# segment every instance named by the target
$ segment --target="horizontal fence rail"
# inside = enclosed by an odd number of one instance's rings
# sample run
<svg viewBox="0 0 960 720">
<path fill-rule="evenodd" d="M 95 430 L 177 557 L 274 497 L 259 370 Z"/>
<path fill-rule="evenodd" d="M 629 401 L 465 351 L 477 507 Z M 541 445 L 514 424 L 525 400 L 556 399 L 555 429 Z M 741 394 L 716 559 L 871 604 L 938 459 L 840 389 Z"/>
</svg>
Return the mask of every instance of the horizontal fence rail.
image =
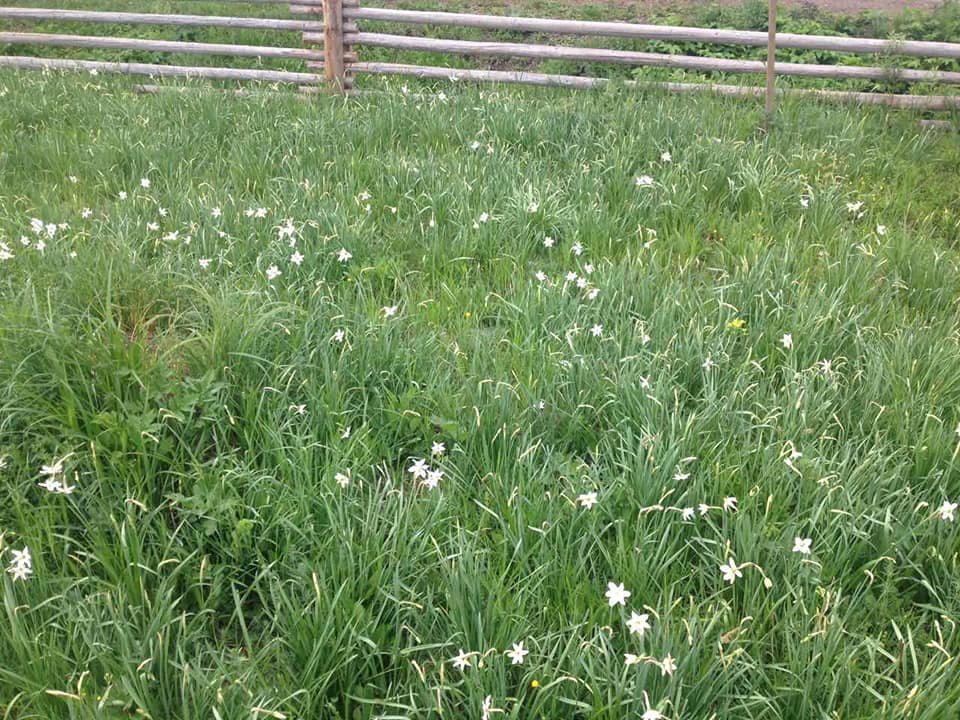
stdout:
<svg viewBox="0 0 960 720">
<path fill-rule="evenodd" d="M 314 73 L 237 68 L 211 67 L 188 67 L 168 65 L 137 63 L 116 63 L 104 61 L 57 59 L 11 56 L 0 56 L 0 66 L 5 66 L 26 69 L 48 70 L 52 69 L 97 71 L 158 77 L 173 77 L 255 81 L 312 85 L 320 82 L 322 78 Z"/>
<path fill-rule="evenodd" d="M 307 71 L 206 67 L 9 56 L 0 56 L 0 66 L 34 69 L 89 70 L 151 76 L 257 81 L 298 85 L 302 92 L 351 92 L 354 75 L 394 75 L 439 80 L 510 83 L 571 88 L 596 88 L 612 81 L 588 76 L 481 69 L 457 69 L 390 62 L 369 62 L 358 56 L 356 48 L 381 48 L 404 52 L 423 52 L 482 58 L 500 57 L 610 64 L 637 67 L 659 67 L 703 73 L 766 74 L 770 84 L 777 75 L 838 80 L 899 81 L 960 86 L 960 71 L 858 65 L 775 62 L 775 48 L 960 60 L 960 43 L 894 40 L 776 33 L 775 13 L 771 12 L 768 32 L 608 22 L 361 7 L 358 0 L 217 0 L 236 6 L 244 4 L 283 6 L 292 17 L 278 18 L 0 7 L 0 21 L 85 23 L 245 29 L 301 33 L 302 48 L 37 32 L 0 31 L 0 44 L 177 53 L 301 61 Z M 361 31 L 360 22 L 394 23 L 403 25 L 460 27 L 550 36 L 571 35 L 767 47 L 768 61 L 750 60 L 526 42 L 461 40 Z M 925 110 L 960 109 L 960 97 L 799 89 L 781 90 L 748 86 L 625 80 L 622 84 L 634 88 L 657 88 L 676 93 L 707 92 L 736 98 L 785 95 Z M 176 0 L 187 5 L 195 0 Z"/>
<path fill-rule="evenodd" d="M 647 40 L 686 41 L 766 47 L 768 43 L 767 32 L 729 30 L 608 22 L 479 15 L 459 13 L 401 10 L 389 8 L 344 8 L 343 15 L 347 19 L 384 21 L 415 24 L 440 25 L 551 34 L 589 35 Z M 860 53 L 875 53 L 960 59 L 960 44 L 924 41 L 903 41 L 779 33 L 776 37 L 777 48 L 782 48 Z"/>
<path fill-rule="evenodd" d="M 764 73 L 766 66 L 763 61 L 742 60 L 578 47 L 452 40 L 362 32 L 345 35 L 345 41 L 355 45 L 487 57 L 492 56 L 600 62 L 638 66 L 652 66 L 703 71 L 739 73 Z M 960 84 L 960 72 L 956 72 L 836 65 L 832 66 L 794 63 L 776 63 L 776 73 L 781 75 L 840 79 L 901 80 Z M 307 33 L 306 38 L 319 37 Z"/>
<path fill-rule="evenodd" d="M 295 31 L 323 31 L 323 21 L 313 21 L 243 17 L 118 12 L 1 7 L 0 12 L 0 19 L 21 20 L 87 22 L 138 25 L 158 25 L 235 28 Z"/>
<path fill-rule="evenodd" d="M 0 32 L 0 44 L 33 45 L 104 49 L 123 49 L 194 54 L 291 59 L 322 61 L 324 54 L 320 51 L 303 48 L 287 48 L 283 47 L 154 40 L 100 36 L 83 36 L 39 33 Z"/>
<path fill-rule="evenodd" d="M 603 78 L 536 73 L 519 71 L 504 71 L 433 67 L 392 63 L 358 62 L 351 66 L 352 72 L 382 75 L 393 75 L 453 81 L 474 81 L 505 82 L 539 86 L 555 86 L 580 89 L 598 88 L 614 81 Z M 895 107 L 925 110 L 941 110 L 960 109 L 960 96 L 930 96 L 834 91 L 810 89 L 781 90 L 777 94 L 818 97 L 823 99 L 853 103 L 889 105 Z M 654 88 L 677 92 L 693 93 L 710 92 L 721 95 L 744 97 L 764 97 L 766 90 L 760 87 L 663 82 L 625 81 L 627 87 Z"/>
</svg>

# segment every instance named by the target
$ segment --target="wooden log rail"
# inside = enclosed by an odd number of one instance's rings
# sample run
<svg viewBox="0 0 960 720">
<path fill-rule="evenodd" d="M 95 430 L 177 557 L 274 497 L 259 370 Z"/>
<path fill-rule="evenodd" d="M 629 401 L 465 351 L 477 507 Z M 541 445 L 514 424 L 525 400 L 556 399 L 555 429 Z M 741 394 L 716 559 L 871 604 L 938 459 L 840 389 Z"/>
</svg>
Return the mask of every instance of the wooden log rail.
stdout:
<svg viewBox="0 0 960 720">
<path fill-rule="evenodd" d="M 359 74 L 394 75 L 431 79 L 458 81 L 468 80 L 472 81 L 518 83 L 528 85 L 588 89 L 600 87 L 614 81 L 603 78 L 522 72 L 433 67 L 391 63 L 359 62 L 351 66 L 352 71 Z M 960 96 L 929 96 L 837 91 L 812 89 L 791 89 L 778 91 L 777 95 L 814 97 L 828 101 L 861 104 L 872 104 L 919 110 L 960 110 Z M 675 93 L 710 93 L 727 96 L 763 98 L 766 93 L 765 87 L 665 82 L 624 81 L 625 85 L 629 87 L 660 89 Z"/>
<path fill-rule="evenodd" d="M 653 66 L 711 72 L 750 73 L 764 73 L 767 66 L 764 61 L 741 60 L 591 48 L 495 42 L 464 41 L 362 32 L 346 35 L 345 40 L 354 45 L 485 57 L 494 56 L 614 63 L 635 66 Z M 792 63 L 777 63 L 775 68 L 778 75 L 839 79 L 898 80 L 960 84 L 960 72 L 936 71 L 892 68 Z M 305 32 L 305 40 L 316 42 L 320 36 Z"/>
<path fill-rule="evenodd" d="M 684 41 L 766 47 L 768 42 L 767 32 L 713 29 L 624 23 L 481 15 L 460 13 L 401 10 L 390 8 L 344 8 L 343 17 L 352 20 L 367 20 L 428 25 L 442 25 L 534 33 L 588 35 L 649 40 Z M 928 41 L 904 41 L 777 33 L 777 47 L 782 48 L 859 53 L 876 53 L 939 58 L 960 59 L 960 44 Z"/>
<path fill-rule="evenodd" d="M 323 53 L 318 51 L 305 48 L 290 48 L 280 47 L 154 40 L 100 36 L 84 36 L 38 33 L 0 32 L 0 44 L 33 45 L 105 49 L 126 49 L 159 52 L 168 52 L 192 54 L 289 59 L 298 59 L 310 61 L 323 61 Z"/>
<path fill-rule="evenodd" d="M 112 24 L 185 26 L 234 28 L 307 32 L 312 31 L 323 31 L 323 21 L 242 17 L 143 13 L 25 8 L 0 7 L 0 20 L 25 20 L 108 23 Z"/>
<path fill-rule="evenodd" d="M 320 83 L 323 77 L 313 73 L 256 69 L 213 67 L 189 67 L 168 65 L 137 63 L 120 63 L 99 61 L 9 56 L 0 56 L 0 66 L 24 69 L 53 70 L 80 70 L 163 77 L 199 78 L 221 80 L 234 80 L 313 85 Z"/>
</svg>

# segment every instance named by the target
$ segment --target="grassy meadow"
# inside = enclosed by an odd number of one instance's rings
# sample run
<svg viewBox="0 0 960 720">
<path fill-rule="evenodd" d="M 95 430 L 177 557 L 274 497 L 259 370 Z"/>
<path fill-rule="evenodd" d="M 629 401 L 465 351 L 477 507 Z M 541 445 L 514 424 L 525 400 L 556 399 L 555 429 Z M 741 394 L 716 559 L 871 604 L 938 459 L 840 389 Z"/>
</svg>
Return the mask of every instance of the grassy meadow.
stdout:
<svg viewBox="0 0 960 720">
<path fill-rule="evenodd" d="M 942 719 L 960 716 L 960 465 L 960 143 L 955 133 L 924 132 L 911 115 L 786 102 L 771 135 L 759 133 L 759 104 L 623 91 L 573 93 L 451 86 L 428 98 L 386 83 L 375 97 L 298 99 L 292 93 L 244 97 L 197 91 L 137 96 L 127 81 L 98 76 L 0 73 L 0 646 L 0 718 L 427 719 Z"/>
</svg>

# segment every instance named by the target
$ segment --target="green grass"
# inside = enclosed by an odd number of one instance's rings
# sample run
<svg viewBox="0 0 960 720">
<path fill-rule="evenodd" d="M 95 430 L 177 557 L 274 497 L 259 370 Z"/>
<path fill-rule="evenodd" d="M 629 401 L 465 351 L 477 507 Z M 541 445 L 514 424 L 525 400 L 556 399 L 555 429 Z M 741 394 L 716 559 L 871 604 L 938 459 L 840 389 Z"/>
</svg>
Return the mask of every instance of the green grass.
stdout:
<svg viewBox="0 0 960 720">
<path fill-rule="evenodd" d="M 755 103 L 632 92 L 564 93 L 445 87 L 446 100 L 402 96 L 393 85 L 372 99 L 298 101 L 292 94 L 238 98 L 205 91 L 136 96 L 126 82 L 97 76 L 0 73 L 0 242 L 11 257 L 0 263 L 0 555 L 5 568 L 25 545 L 32 554 L 32 576 L 0 581 L 0 716 L 8 718 L 479 718 L 488 695 L 498 718 L 637 718 L 651 706 L 670 718 L 952 718 L 960 714 L 960 530 L 936 509 L 960 498 L 960 320 L 960 144 L 955 133 L 923 133 L 912 116 L 787 102 L 771 135 L 757 132 L 763 109 Z M 68 496 L 39 488 L 41 467 L 62 458 Z M 422 457 L 445 473 L 431 491 L 406 470 Z M 625 607 L 609 607 L 604 594 L 611 580 L 633 593 Z M 630 611 L 651 615 L 643 638 L 627 630 Z M 719 567 L 733 557 L 743 576 L 725 584 Z M 521 640 L 530 654 L 515 666 L 504 653 Z M 460 650 L 475 654 L 464 673 L 450 663 Z M 813 540 L 810 556 L 792 552 L 796 536 Z M 657 665 L 669 654 L 678 666 L 671 677 Z M 296 246 L 277 231 L 292 218 Z M 62 227 L 34 234 L 31 218 Z M 564 279 L 569 271 L 588 279 L 582 290 Z M 591 491 L 599 500 L 590 510 L 575 501 Z"/>
</svg>

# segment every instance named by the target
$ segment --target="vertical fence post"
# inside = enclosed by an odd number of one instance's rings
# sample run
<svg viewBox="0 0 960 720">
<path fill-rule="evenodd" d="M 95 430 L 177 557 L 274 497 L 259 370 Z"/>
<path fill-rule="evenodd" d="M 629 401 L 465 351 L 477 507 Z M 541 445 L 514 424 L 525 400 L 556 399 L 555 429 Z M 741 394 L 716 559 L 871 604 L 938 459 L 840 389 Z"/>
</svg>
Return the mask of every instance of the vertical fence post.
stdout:
<svg viewBox="0 0 960 720">
<path fill-rule="evenodd" d="M 766 85 L 765 126 L 768 131 L 772 123 L 775 109 L 775 72 L 777 9 L 777 0 L 769 0 L 767 53 L 766 74 Z"/>
<path fill-rule="evenodd" d="M 343 0 L 323 0 L 324 40 L 324 65 L 325 75 L 331 90 L 335 92 L 343 92 L 347 89 L 347 85 L 344 58 L 343 7 Z"/>
</svg>

